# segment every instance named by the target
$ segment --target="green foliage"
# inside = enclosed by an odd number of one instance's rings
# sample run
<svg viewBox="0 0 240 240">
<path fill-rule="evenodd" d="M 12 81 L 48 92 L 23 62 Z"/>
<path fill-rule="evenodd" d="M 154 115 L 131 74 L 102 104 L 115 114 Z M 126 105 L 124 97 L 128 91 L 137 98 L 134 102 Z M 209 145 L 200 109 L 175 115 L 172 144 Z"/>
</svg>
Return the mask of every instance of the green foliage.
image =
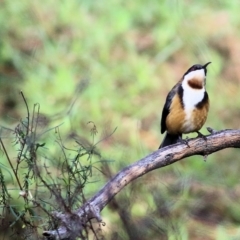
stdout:
<svg viewBox="0 0 240 240">
<path fill-rule="evenodd" d="M 40 239 L 41 233 L 44 229 L 55 228 L 57 225 L 58 219 L 54 216 L 53 211 L 73 212 L 86 202 L 86 196 L 92 183 L 94 183 L 96 189 L 100 187 L 95 177 L 97 167 L 101 161 L 101 155 L 95 148 L 93 143 L 86 146 L 79 142 L 76 135 L 67 137 L 73 141 L 75 138 L 75 145 L 70 148 L 65 145 L 70 142 L 66 139 L 62 139 L 59 126 L 42 131 L 41 126 L 46 125 L 46 121 L 41 117 L 39 112 L 40 106 L 35 104 L 31 112 L 24 96 L 21 92 L 27 111 L 27 117 L 23 120 L 13 129 L 1 128 L 2 135 L 0 140 L 5 162 L 1 164 L 0 173 L 0 183 L 1 187 L 0 200 L 1 225 L 6 225 L 7 232 L 0 233 L 2 238 L 6 238 L 8 233 L 12 229 L 14 236 L 17 232 L 21 232 L 22 239 Z M 85 231 L 82 236 L 88 237 L 90 230 L 96 235 L 93 225 L 90 223 L 85 226 Z M 97 132 L 97 128 L 93 122 L 88 122 L 92 124 L 91 133 L 93 140 Z M 5 179 L 9 174 L 12 177 L 10 182 Z M 9 153 L 15 153 L 14 158 L 10 157 Z M 8 134 L 8 138 L 4 139 L 4 132 Z M 11 181 L 13 188 L 9 188 Z M 58 152 L 51 153 L 53 150 Z"/>
</svg>

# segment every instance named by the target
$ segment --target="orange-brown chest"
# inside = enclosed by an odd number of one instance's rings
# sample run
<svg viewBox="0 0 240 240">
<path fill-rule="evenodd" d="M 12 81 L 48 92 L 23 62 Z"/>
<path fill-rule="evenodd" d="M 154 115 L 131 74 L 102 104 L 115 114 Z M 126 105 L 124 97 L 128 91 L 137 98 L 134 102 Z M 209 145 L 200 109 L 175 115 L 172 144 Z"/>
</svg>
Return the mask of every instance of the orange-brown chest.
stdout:
<svg viewBox="0 0 240 240">
<path fill-rule="evenodd" d="M 166 127 L 168 132 L 172 134 L 187 133 L 194 132 L 200 130 L 206 121 L 209 108 L 209 101 L 207 100 L 205 104 L 198 108 L 196 107 L 190 110 L 186 111 L 181 103 L 180 96 L 177 94 L 173 97 L 171 105 L 169 110 L 170 110 L 168 115 L 166 118 Z"/>
</svg>

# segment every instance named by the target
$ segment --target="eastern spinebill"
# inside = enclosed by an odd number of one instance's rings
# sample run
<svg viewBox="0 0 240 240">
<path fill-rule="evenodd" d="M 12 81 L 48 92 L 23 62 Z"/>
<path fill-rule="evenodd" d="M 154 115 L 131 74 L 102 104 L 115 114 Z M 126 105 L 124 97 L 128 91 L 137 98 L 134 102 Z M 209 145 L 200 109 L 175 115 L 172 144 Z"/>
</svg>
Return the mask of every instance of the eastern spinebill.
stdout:
<svg viewBox="0 0 240 240">
<path fill-rule="evenodd" d="M 197 64 L 190 67 L 180 80 L 172 89 L 168 94 L 166 100 L 165 104 L 162 111 L 161 126 L 161 131 L 162 135 L 166 130 L 166 133 L 164 139 L 159 148 L 160 148 L 177 143 L 180 140 L 182 140 L 182 134 L 185 134 L 193 132 L 197 132 L 201 137 L 202 135 L 199 131 L 204 124 L 207 118 L 209 107 L 209 99 L 208 95 L 206 91 L 206 84 L 207 66 L 212 62 L 209 62 L 204 65 Z"/>
</svg>

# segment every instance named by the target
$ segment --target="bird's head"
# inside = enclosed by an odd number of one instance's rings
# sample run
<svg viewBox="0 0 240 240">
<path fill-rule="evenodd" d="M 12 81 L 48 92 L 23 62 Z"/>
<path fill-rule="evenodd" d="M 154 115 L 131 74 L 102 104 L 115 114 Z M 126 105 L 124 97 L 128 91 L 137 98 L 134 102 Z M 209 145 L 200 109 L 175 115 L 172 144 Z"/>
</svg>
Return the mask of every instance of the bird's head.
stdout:
<svg viewBox="0 0 240 240">
<path fill-rule="evenodd" d="M 185 74 L 183 76 L 183 81 L 188 83 L 191 87 L 196 88 L 202 88 L 203 85 L 205 85 L 205 81 L 207 72 L 207 66 L 212 62 L 209 62 L 204 65 L 196 64 L 189 68 Z"/>
</svg>

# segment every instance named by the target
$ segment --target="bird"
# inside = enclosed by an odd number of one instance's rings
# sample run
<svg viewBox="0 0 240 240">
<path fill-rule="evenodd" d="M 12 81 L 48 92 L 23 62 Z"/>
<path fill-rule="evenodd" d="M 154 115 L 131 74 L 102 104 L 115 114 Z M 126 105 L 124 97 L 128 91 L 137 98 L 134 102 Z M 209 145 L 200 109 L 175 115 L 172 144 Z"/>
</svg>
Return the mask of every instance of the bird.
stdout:
<svg viewBox="0 0 240 240">
<path fill-rule="evenodd" d="M 159 149 L 176 143 L 180 141 L 184 142 L 188 145 L 187 141 L 182 139 L 182 134 L 186 134 L 190 133 L 195 132 L 200 136 L 205 137 L 199 131 L 202 127 L 206 121 L 209 109 L 209 99 L 208 94 L 206 90 L 206 84 L 207 66 L 212 62 L 208 62 L 204 65 L 196 64 L 192 66 L 188 69 L 180 80 L 172 89 L 168 94 L 162 111 L 161 124 L 160 122 L 161 130 L 162 135 L 166 131 L 165 136 L 159 148 Z"/>
</svg>

